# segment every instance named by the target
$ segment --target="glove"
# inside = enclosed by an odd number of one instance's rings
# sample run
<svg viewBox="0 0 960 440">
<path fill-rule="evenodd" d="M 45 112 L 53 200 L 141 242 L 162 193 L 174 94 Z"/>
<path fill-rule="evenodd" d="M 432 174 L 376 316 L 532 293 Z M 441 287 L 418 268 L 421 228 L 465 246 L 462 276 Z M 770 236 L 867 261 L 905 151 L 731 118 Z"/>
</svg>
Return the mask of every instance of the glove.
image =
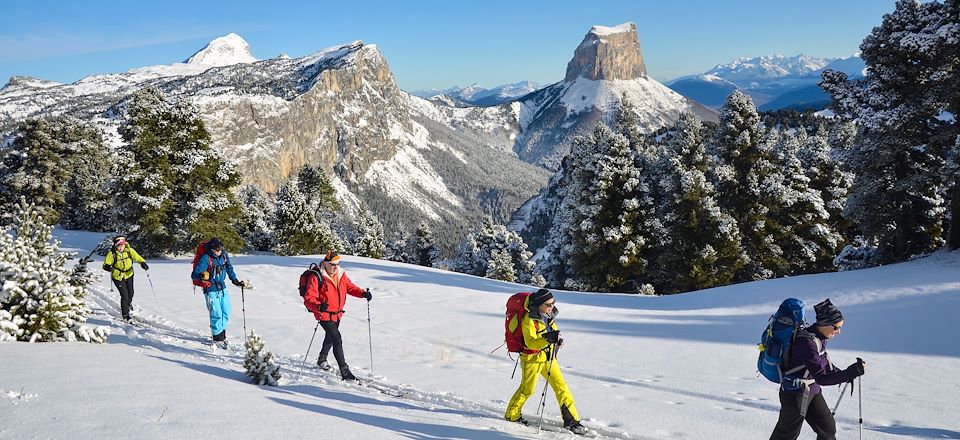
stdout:
<svg viewBox="0 0 960 440">
<path fill-rule="evenodd" d="M 552 344 L 556 344 L 559 340 L 559 336 L 560 332 L 557 330 L 552 330 L 554 331 L 549 331 L 544 333 L 543 335 L 546 340 L 550 343 Z"/>
<path fill-rule="evenodd" d="M 329 307 L 328 303 L 324 302 L 325 303 L 321 303 L 318 310 L 321 312 L 326 312 L 329 308 Z"/>
<path fill-rule="evenodd" d="M 862 376 L 865 372 L 865 362 L 861 358 L 857 358 L 857 361 L 849 366 L 844 370 L 848 378 L 852 380 L 857 377 Z"/>
<path fill-rule="evenodd" d="M 564 339 L 563 338 L 559 338 L 556 344 L 557 349 L 561 348 L 562 347 L 564 343 Z"/>
<path fill-rule="evenodd" d="M 367 289 L 362 293 L 362 297 L 364 297 L 368 302 L 372 300 L 372 295 L 369 289 Z"/>
<path fill-rule="evenodd" d="M 232 284 L 239 287 L 246 287 L 244 282 L 234 279 L 235 280 L 231 280 Z"/>
<path fill-rule="evenodd" d="M 201 277 L 203 281 L 208 281 L 209 279 L 209 272 L 205 272 L 207 271 L 203 272 L 202 271 Z"/>
<path fill-rule="evenodd" d="M 143 270 L 149 270 L 149 267 L 147 263 L 145 262 L 139 264 Z"/>
<path fill-rule="evenodd" d="M 112 272 L 112 267 L 106 263 L 105 262 L 102 266 L 102 270 L 109 272 Z"/>
</svg>

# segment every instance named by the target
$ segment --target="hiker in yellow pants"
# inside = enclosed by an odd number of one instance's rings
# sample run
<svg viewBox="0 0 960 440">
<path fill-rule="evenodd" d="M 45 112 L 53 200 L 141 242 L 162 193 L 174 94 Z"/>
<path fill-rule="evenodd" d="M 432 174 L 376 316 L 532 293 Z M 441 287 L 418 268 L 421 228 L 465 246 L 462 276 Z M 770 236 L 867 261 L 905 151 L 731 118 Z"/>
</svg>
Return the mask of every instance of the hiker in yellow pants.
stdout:
<svg viewBox="0 0 960 440">
<path fill-rule="evenodd" d="M 507 420 L 525 424 L 529 423 L 522 417 L 521 411 L 525 402 L 535 391 L 539 375 L 545 377 L 553 390 L 560 406 L 565 428 L 582 435 L 588 430 L 582 425 L 572 396 L 567 386 L 555 357 L 551 351 L 556 351 L 562 344 L 554 319 L 558 313 L 552 293 L 546 289 L 541 289 L 527 297 L 525 307 L 528 311 L 521 322 L 524 345 L 523 351 L 520 355 L 521 375 L 521 384 L 509 402 L 505 415 Z"/>
</svg>

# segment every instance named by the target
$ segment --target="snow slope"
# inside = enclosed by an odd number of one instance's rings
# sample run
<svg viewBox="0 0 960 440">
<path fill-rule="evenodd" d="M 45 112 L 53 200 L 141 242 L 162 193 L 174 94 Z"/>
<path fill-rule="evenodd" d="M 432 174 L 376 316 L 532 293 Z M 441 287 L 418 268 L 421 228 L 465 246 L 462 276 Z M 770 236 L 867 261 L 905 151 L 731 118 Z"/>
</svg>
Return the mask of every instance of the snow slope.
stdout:
<svg viewBox="0 0 960 440">
<path fill-rule="evenodd" d="M 342 327 L 347 359 L 355 373 L 376 388 L 347 384 L 309 367 L 298 380 L 296 372 L 316 325 L 296 294 L 296 278 L 312 257 L 238 255 L 233 258 L 238 274 L 258 287 L 242 296 L 233 288 L 234 313 L 228 334 L 235 348 L 221 351 L 208 345 L 206 315 L 201 296 L 190 291 L 188 257 L 151 262 L 150 279 L 156 288 L 156 299 L 142 270 L 137 272 L 135 304 L 144 323 L 134 326 L 117 323 L 117 300 L 102 281 L 92 301 L 95 312 L 90 321 L 115 328 L 107 345 L 0 343 L 0 438 L 345 438 L 573 438 L 566 432 L 537 432 L 499 419 L 519 380 L 509 378 L 514 365 L 501 348 L 503 303 L 522 286 L 426 268 L 349 256 L 343 264 L 355 283 L 374 292 L 370 308 L 374 360 L 371 369 L 364 301 L 350 297 Z M 755 282 L 670 297 L 644 297 L 609 294 L 557 293 L 560 327 L 567 342 L 558 357 L 585 424 L 609 438 L 668 439 L 765 439 L 776 422 L 778 407 L 776 387 L 755 374 L 756 343 L 769 315 L 783 298 L 796 295 L 810 304 L 829 296 L 847 317 L 844 332 L 830 343 L 831 358 L 843 367 L 860 355 L 869 363 L 862 390 L 865 439 L 960 438 L 960 421 L 956 416 L 960 393 L 960 345 L 955 336 L 956 313 L 960 308 L 960 253 L 953 252 L 874 269 Z M 256 329 L 279 359 L 284 375 L 278 388 L 253 386 L 243 377 L 241 337 L 244 314 L 248 329 Z M 857 436 L 857 395 L 845 397 L 837 416 L 840 439 Z M 68 248 L 87 250 L 101 237 L 90 233 L 57 230 Z M 560 413 L 552 395 L 547 396 L 545 420 L 557 423 Z M 542 382 L 523 413 L 534 420 Z M 836 386 L 824 391 L 831 407 L 839 394 Z M 320 342 L 319 334 L 307 362 L 314 363 Z M 805 426 L 801 439 L 812 439 L 815 435 Z"/>
</svg>

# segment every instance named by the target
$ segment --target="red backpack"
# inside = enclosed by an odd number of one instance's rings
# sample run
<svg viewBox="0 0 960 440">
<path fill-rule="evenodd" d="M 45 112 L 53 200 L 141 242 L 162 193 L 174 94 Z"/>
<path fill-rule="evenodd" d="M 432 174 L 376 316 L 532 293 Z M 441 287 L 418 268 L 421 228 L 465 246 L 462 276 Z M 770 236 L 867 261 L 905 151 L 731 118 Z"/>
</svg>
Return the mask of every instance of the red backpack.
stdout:
<svg viewBox="0 0 960 440">
<path fill-rule="evenodd" d="M 508 352 L 514 352 L 518 353 L 523 352 L 525 348 L 521 325 L 523 319 L 526 315 L 527 311 L 524 306 L 527 298 L 532 293 L 526 292 L 521 292 L 510 296 L 506 304 L 505 335 L 505 342 L 507 346 Z"/>
<path fill-rule="evenodd" d="M 311 263 L 308 269 L 302 273 L 299 279 L 299 293 L 301 297 L 304 297 L 307 291 L 309 279 L 312 277 L 316 277 L 319 285 L 321 282 L 320 266 L 315 263 Z"/>
<path fill-rule="evenodd" d="M 193 271 L 192 269 L 191 275 L 196 271 L 196 268 L 199 261 L 206 253 L 206 248 L 207 242 L 205 241 L 199 244 L 196 249 L 192 264 Z M 200 278 L 194 278 L 191 276 L 193 285 L 201 287 L 208 287 L 211 285 L 210 281 L 205 281 Z M 212 258 L 207 254 L 208 262 L 208 268 L 212 268 L 213 264 Z"/>
</svg>

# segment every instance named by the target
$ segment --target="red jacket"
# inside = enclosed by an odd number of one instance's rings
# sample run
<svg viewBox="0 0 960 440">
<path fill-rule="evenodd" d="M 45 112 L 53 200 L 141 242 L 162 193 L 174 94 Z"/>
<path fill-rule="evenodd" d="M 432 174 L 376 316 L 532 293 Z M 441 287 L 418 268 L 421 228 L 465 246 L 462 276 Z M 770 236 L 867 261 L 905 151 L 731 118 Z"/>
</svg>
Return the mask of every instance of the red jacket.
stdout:
<svg viewBox="0 0 960 440">
<path fill-rule="evenodd" d="M 312 312 L 318 321 L 332 321 L 336 322 L 340 320 L 346 300 L 346 294 L 356 297 L 361 298 L 364 291 L 353 283 L 347 276 L 343 270 L 339 268 L 332 278 L 322 267 L 319 271 L 321 274 L 322 284 L 318 286 L 318 277 L 310 277 L 307 282 L 307 288 L 304 298 L 304 304 L 308 310 Z M 319 312 L 321 303 L 325 303 L 329 306 L 325 312 Z"/>
</svg>

